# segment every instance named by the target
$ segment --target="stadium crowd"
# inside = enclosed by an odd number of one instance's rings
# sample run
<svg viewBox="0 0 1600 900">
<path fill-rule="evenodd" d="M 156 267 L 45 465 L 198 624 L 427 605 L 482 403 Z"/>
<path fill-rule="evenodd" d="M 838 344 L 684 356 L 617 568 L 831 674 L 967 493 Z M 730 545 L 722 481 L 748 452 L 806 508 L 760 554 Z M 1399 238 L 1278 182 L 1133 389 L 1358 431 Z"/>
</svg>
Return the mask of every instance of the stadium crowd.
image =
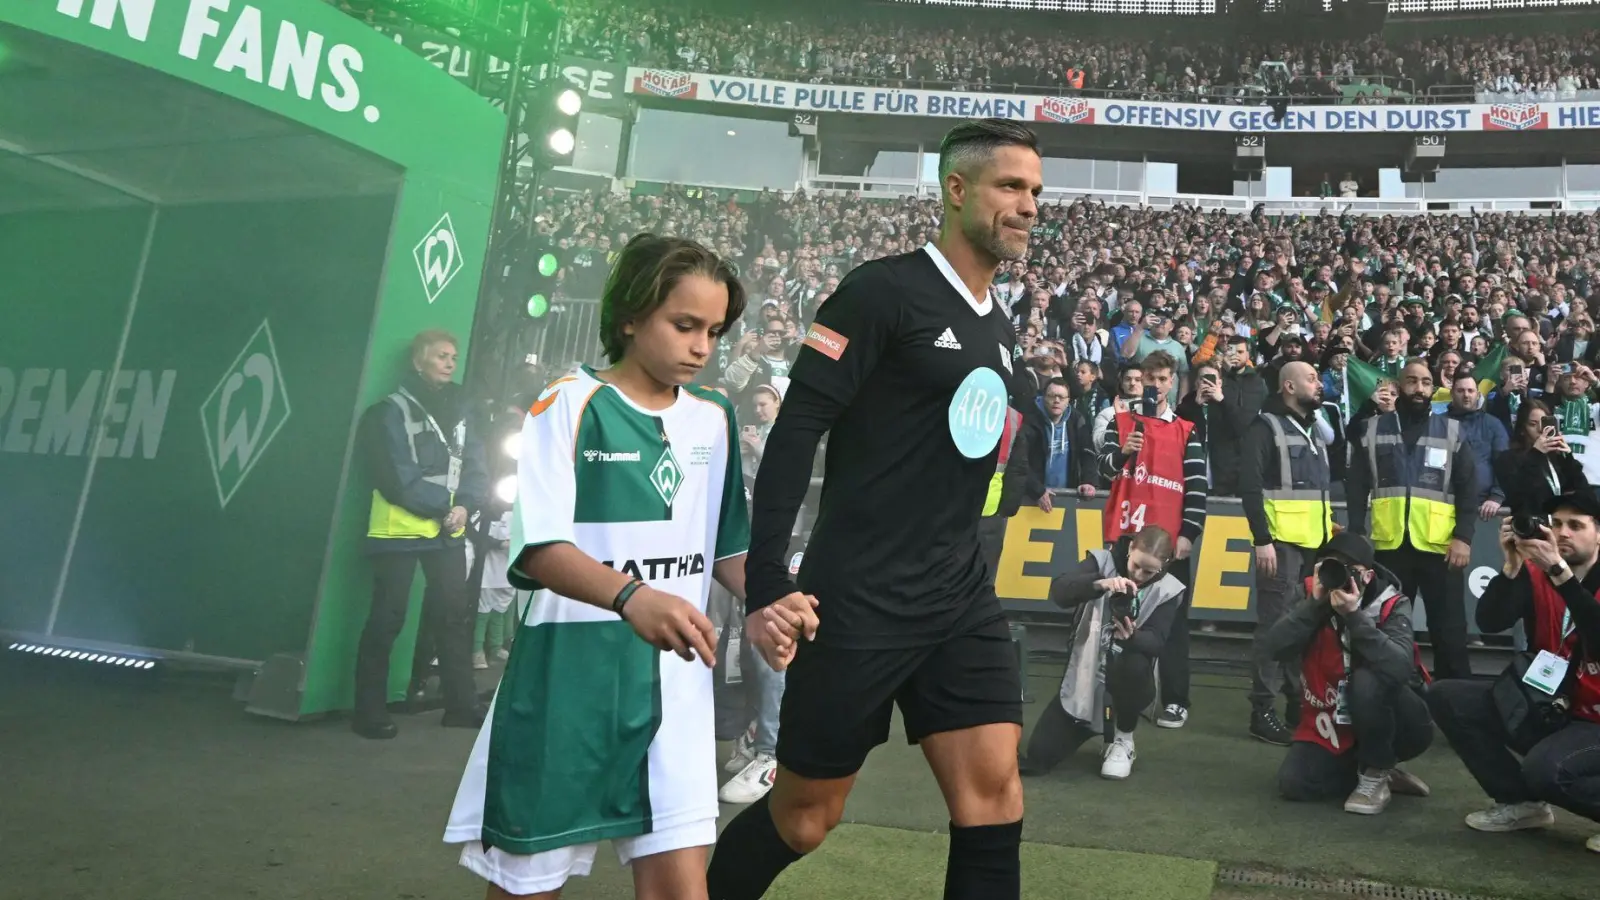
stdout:
<svg viewBox="0 0 1600 900">
<path fill-rule="evenodd" d="M 1003 354 L 1014 407 L 977 534 L 989 573 L 999 570 L 986 530 L 1028 505 L 1050 512 L 1057 497 L 1106 495 L 1111 549 L 1052 579 L 1049 600 L 1069 610 L 1094 600 L 1114 622 L 1077 618 L 1058 705 L 1048 703 L 1018 762 L 1023 775 L 1044 775 L 1099 733 L 1105 737 L 1101 777 L 1127 779 L 1136 758 L 1133 732 L 1147 709 L 1161 728 L 1187 724 L 1189 560 L 1214 495 L 1239 497 L 1255 548 L 1255 627 L 1249 735 L 1290 749 L 1279 772 L 1280 794 L 1291 800 L 1345 799 L 1345 811 L 1376 816 L 1396 793 L 1428 797 L 1428 785 L 1398 766 L 1427 750 L 1436 725 L 1495 803 L 1465 820 L 1480 832 L 1542 828 L 1554 822 L 1553 805 L 1593 818 L 1592 776 L 1568 763 L 1595 746 L 1594 666 L 1582 668 L 1570 719 L 1526 729 L 1487 707 L 1490 684 L 1473 678 L 1463 581 L 1480 521 L 1500 521 L 1504 566 L 1475 609 L 1480 634 L 1496 637 L 1523 618 L 1530 651 L 1567 646 L 1545 579 L 1561 582 L 1573 623 L 1596 610 L 1600 466 L 1600 349 L 1593 306 L 1600 216 L 1527 213 L 1362 217 L 1334 205 L 1316 216 L 1124 207 L 1083 200 L 1039 207 L 1023 257 L 1001 264 L 987 291 L 1017 331 L 1016 356 Z M 633 231 L 666 231 L 696 238 L 734 261 L 749 302 L 725 334 L 701 378 L 735 402 L 745 480 L 767 479 L 784 443 L 766 444 L 783 404 L 802 411 L 809 388 L 804 360 L 789 390 L 802 344 L 816 347 L 863 302 L 862 263 L 919 249 L 943 261 L 939 202 L 798 191 L 736 196 L 668 184 L 659 194 L 544 195 L 538 225 L 575 260 L 562 283 L 591 287 Z M 785 690 L 764 688 L 729 700 L 723 738 L 737 738 L 722 801 L 756 803 L 772 788 L 776 761 L 759 736 Z M 948 327 L 930 345 L 952 352 L 980 345 Z M 1348 500 L 1349 528 L 1333 531 L 1332 499 Z M 1413 642 L 1424 626 L 1434 655 L 1426 672 Z M 814 555 L 818 541 L 801 525 L 795 533 Z M 1113 639 L 1120 648 L 1101 669 L 1098 656 Z M 1426 625 L 1412 623 L 1416 598 L 1426 606 Z M 1360 620 L 1329 626 L 1330 609 Z M 1561 532 L 1560 544 L 1538 536 L 1540 526 Z M 845 453 L 826 454 L 828 476 Z M 881 383 L 911 392 L 914 379 Z M 840 432 L 834 449 L 861 442 Z M 1545 574 L 1520 574 L 1530 560 Z M 1525 754 L 1520 770 L 1505 748 Z"/>
<path fill-rule="evenodd" d="M 1230 338 L 1247 339 L 1250 367 L 1271 378 L 1287 357 L 1314 361 L 1325 374 L 1325 396 L 1344 426 L 1372 392 L 1361 390 L 1353 407 L 1344 391 L 1345 345 L 1362 361 L 1392 376 L 1395 361 L 1416 353 L 1436 364 L 1443 395 L 1448 374 L 1482 360 L 1503 343 L 1526 363 L 1532 398 L 1555 389 L 1562 374 L 1552 364 L 1600 359 L 1589 302 L 1600 257 L 1600 217 L 1590 214 L 1486 213 L 1378 218 L 1342 213 L 1335 203 L 1324 214 L 1300 216 L 1239 215 L 1185 208 L 1162 211 L 1081 201 L 1041 207 L 1027 259 L 1004 268 L 990 291 L 1012 312 L 1036 387 L 1066 375 L 1075 399 L 1089 392 L 1098 408 L 1117 393 L 1122 368 L 1157 349 L 1167 350 L 1180 363 L 1174 398 L 1191 393 L 1190 368 L 1221 358 Z M 765 192 L 743 202 L 716 191 L 671 186 L 658 195 L 546 193 L 541 200 L 539 228 L 567 251 L 561 291 L 572 297 L 596 297 L 617 250 L 637 231 L 679 234 L 699 240 L 736 265 L 752 299 L 743 321 L 725 336 L 708 377 L 729 390 L 747 411 L 761 387 L 783 379 L 813 314 L 850 270 L 866 260 L 916 249 L 938 232 L 938 202 L 911 198 L 885 200 L 840 193 Z M 1093 376 L 1074 373 L 1080 361 L 1094 365 Z M 1497 407 L 1508 429 L 1515 424 L 1502 401 Z"/>
<path fill-rule="evenodd" d="M 1136 40 L 1081 36 L 1075 29 L 1027 29 L 1010 19 L 986 27 L 979 17 L 954 30 L 942 22 L 881 11 L 830 18 L 794 9 L 779 17 L 763 10 L 729 14 L 602 0 L 592 0 L 569 11 L 567 45 L 574 52 L 646 66 L 799 81 L 1026 92 L 1132 93 L 1148 99 L 1203 100 L 1233 97 L 1254 82 L 1261 61 L 1283 61 L 1288 67 L 1294 94 L 1336 96 L 1340 85 L 1383 83 L 1412 96 L 1451 88 L 1508 99 L 1555 100 L 1600 87 L 1596 66 L 1600 33 L 1592 30 L 1536 35 L 1457 36 L 1445 32 L 1427 38 L 1327 40 L 1296 44 L 1279 41 L 1177 41 L 1159 33 Z"/>
</svg>

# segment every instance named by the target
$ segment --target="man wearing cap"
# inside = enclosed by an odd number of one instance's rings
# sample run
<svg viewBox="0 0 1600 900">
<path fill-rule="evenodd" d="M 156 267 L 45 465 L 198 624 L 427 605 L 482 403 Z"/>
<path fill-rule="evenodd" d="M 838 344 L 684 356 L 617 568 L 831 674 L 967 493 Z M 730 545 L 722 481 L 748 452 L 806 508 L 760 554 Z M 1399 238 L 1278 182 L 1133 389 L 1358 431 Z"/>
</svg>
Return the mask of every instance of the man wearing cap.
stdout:
<svg viewBox="0 0 1600 900">
<path fill-rule="evenodd" d="M 1428 785 L 1397 766 L 1422 754 L 1432 742 L 1433 730 L 1427 706 L 1420 693 L 1422 676 L 1412 633 L 1410 600 L 1401 592 L 1397 577 L 1376 563 L 1371 542 L 1357 534 L 1343 532 L 1332 537 L 1316 555 L 1315 574 L 1305 580 L 1300 600 L 1259 639 L 1263 651 L 1284 663 L 1299 665 L 1302 685 L 1299 724 L 1278 775 L 1280 794 L 1292 801 L 1319 801 L 1345 797 L 1344 811 L 1371 816 L 1384 811 L 1394 793 L 1428 797 Z"/>
<path fill-rule="evenodd" d="M 1600 822 L 1600 599 L 1600 529 L 1600 503 L 1589 490 L 1554 497 L 1544 509 L 1548 522 L 1534 539 L 1518 538 L 1508 518 L 1500 529 L 1503 568 L 1486 586 L 1475 615 L 1483 633 L 1503 632 L 1522 622 L 1533 658 L 1526 669 L 1536 688 L 1563 700 L 1569 711 L 1566 722 L 1541 734 L 1511 736 L 1495 701 L 1496 682 L 1466 679 L 1434 683 L 1426 699 L 1440 730 L 1494 804 L 1466 817 L 1466 824 L 1477 831 L 1500 832 L 1547 827 L 1555 822 L 1552 805 Z M 1587 841 L 1588 850 L 1600 852 L 1599 833 Z"/>
<path fill-rule="evenodd" d="M 1142 363 L 1148 356 L 1158 351 L 1164 351 L 1175 360 L 1177 368 L 1173 373 L 1172 388 L 1167 401 L 1170 407 L 1176 408 L 1179 398 L 1187 388 L 1189 368 L 1189 355 L 1187 349 L 1171 336 L 1174 320 L 1165 309 L 1152 309 L 1144 315 L 1145 330 L 1140 336 L 1136 352 L 1130 357 Z"/>
<path fill-rule="evenodd" d="M 1411 359 L 1403 368 L 1395 410 L 1370 417 L 1352 437 L 1351 465 L 1347 485 L 1349 528 L 1359 534 L 1369 534 L 1376 548 L 1378 563 L 1398 576 L 1407 596 L 1423 596 L 1435 670 L 1441 678 L 1470 676 L 1464 603 L 1464 571 L 1470 560 L 1470 547 L 1479 506 L 1478 469 L 1456 420 L 1432 413 L 1433 377 L 1425 359 Z"/>
</svg>

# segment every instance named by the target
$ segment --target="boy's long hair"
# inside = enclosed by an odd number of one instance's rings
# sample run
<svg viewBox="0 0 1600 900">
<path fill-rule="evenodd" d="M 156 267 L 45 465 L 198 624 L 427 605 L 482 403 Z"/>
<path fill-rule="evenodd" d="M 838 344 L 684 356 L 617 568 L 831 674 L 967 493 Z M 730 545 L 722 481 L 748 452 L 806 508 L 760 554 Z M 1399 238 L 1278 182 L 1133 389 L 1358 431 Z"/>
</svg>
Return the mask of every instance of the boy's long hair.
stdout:
<svg viewBox="0 0 1600 900">
<path fill-rule="evenodd" d="M 728 290 L 729 302 L 719 337 L 741 318 L 746 304 L 745 292 L 732 267 L 703 245 L 687 239 L 639 233 L 625 245 L 607 281 L 602 295 L 600 317 L 600 340 L 611 364 L 620 363 L 631 340 L 623 329 L 625 325 L 641 321 L 653 313 L 685 276 L 698 274 L 723 284 Z"/>
</svg>

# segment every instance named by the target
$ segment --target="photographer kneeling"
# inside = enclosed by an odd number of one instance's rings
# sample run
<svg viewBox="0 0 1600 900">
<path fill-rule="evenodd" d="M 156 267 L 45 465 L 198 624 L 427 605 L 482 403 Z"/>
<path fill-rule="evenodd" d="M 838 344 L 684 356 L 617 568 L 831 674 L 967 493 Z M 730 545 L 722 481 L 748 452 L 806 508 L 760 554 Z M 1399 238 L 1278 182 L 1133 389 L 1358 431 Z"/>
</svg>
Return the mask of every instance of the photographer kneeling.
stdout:
<svg viewBox="0 0 1600 900">
<path fill-rule="evenodd" d="M 1174 552 L 1173 536 L 1158 526 L 1147 526 L 1138 534 L 1120 539 L 1112 550 L 1094 550 L 1074 569 L 1053 579 L 1048 598 L 1061 608 L 1077 610 L 1071 652 L 1057 702 L 1048 703 L 1030 738 L 1020 766 L 1023 775 L 1044 775 L 1098 733 L 1108 738 L 1101 769 L 1102 778 L 1128 778 L 1135 755 L 1133 733 L 1141 714 L 1155 697 L 1154 663 L 1161 653 L 1186 588 L 1166 571 Z"/>
<path fill-rule="evenodd" d="M 1420 756 L 1431 744 L 1434 731 L 1426 704 L 1419 692 L 1421 671 L 1414 643 L 1410 600 L 1400 592 L 1398 577 L 1375 564 L 1373 545 L 1364 537 L 1345 531 L 1332 537 L 1317 554 L 1313 578 L 1307 579 L 1305 597 L 1262 636 L 1262 652 L 1283 662 L 1300 664 L 1303 683 L 1299 724 L 1279 772 L 1279 790 L 1286 799 L 1297 801 L 1330 800 L 1344 795 L 1346 812 L 1368 815 L 1381 813 L 1394 793 L 1427 796 L 1430 790 L 1420 779 L 1398 768 L 1398 763 Z"/>
<path fill-rule="evenodd" d="M 1503 522 L 1499 538 L 1505 560 L 1501 571 L 1486 585 L 1475 614 L 1481 632 L 1494 634 L 1522 621 L 1530 647 L 1496 680 L 1442 680 L 1433 685 L 1427 700 L 1439 727 L 1476 781 L 1494 801 L 1489 809 L 1467 815 L 1466 824 L 1475 830 L 1498 833 L 1553 825 L 1553 805 L 1600 822 L 1600 599 L 1600 529 L 1600 502 L 1590 490 L 1554 497 L 1545 508 L 1547 519 L 1520 514 Z M 1600 834 L 1589 838 L 1588 849 L 1600 853 Z"/>
</svg>

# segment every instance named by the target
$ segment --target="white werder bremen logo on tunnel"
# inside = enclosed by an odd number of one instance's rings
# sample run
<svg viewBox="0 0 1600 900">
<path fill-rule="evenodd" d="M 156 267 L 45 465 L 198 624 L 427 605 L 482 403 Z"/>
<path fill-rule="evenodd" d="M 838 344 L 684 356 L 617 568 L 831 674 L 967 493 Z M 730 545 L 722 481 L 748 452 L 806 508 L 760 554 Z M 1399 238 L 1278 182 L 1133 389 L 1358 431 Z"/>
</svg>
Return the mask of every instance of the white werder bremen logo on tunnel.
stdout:
<svg viewBox="0 0 1600 900">
<path fill-rule="evenodd" d="M 290 407 L 268 321 L 264 320 L 238 355 L 201 407 L 202 428 L 221 506 L 225 508 L 289 417 Z"/>
<path fill-rule="evenodd" d="M 414 255 L 428 303 L 432 304 L 464 266 L 459 244 L 450 216 L 446 212 L 414 248 Z"/>
</svg>

